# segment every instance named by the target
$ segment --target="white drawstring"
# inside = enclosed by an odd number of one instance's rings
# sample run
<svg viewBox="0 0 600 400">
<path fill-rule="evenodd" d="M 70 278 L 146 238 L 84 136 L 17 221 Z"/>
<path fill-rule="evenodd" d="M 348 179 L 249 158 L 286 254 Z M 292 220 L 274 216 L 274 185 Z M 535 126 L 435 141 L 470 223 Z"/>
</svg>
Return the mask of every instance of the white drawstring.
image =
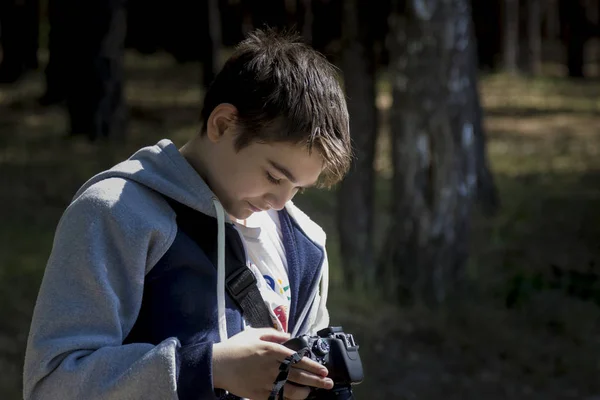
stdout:
<svg viewBox="0 0 600 400">
<path fill-rule="evenodd" d="M 324 269 L 322 273 L 321 281 L 320 296 L 321 297 L 320 306 L 321 309 L 326 309 L 326 306 L 328 298 L 329 276 L 329 270 L 328 266 L 329 266 L 327 254 L 325 251 L 325 258 L 323 264 Z"/>
<path fill-rule="evenodd" d="M 213 201 L 217 215 L 218 229 L 218 251 L 217 255 L 218 259 L 217 295 L 218 307 L 218 320 L 220 341 L 223 342 L 228 338 L 226 317 L 225 310 L 225 215 L 223 207 L 217 199 L 213 199 Z"/>
</svg>

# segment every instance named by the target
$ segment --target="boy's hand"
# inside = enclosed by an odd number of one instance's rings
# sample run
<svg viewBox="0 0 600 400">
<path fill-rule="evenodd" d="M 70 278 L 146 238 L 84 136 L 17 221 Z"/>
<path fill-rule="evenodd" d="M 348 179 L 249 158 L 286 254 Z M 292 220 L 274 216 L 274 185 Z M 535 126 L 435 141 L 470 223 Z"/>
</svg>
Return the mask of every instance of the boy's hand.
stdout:
<svg viewBox="0 0 600 400">
<path fill-rule="evenodd" d="M 285 358 L 296 352 L 281 344 L 290 339 L 289 335 L 270 328 L 254 329 L 250 328 L 236 335 L 221 343 L 213 344 L 213 387 L 224 389 L 238 396 L 258 400 L 268 399 L 275 380 L 279 372 L 279 366 Z M 318 363 L 305 357 L 290 369 L 288 380 L 302 386 L 298 386 L 287 383 L 284 388 L 285 399 L 301 400 L 306 398 L 311 390 L 307 386 L 330 389 L 334 386 L 332 380 L 326 377 L 328 373 L 327 369 Z"/>
</svg>

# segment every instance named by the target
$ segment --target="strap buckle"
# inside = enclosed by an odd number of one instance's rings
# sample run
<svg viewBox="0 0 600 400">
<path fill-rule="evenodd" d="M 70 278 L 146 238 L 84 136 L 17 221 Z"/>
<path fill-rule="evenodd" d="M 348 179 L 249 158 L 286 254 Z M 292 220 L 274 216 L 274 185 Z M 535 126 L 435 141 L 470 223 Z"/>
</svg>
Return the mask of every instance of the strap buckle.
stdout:
<svg viewBox="0 0 600 400">
<path fill-rule="evenodd" d="M 245 266 L 230 274 L 226 279 L 226 284 L 228 288 L 230 295 L 238 301 L 246 295 L 257 282 L 257 280 L 254 274 L 248 267 Z"/>
</svg>

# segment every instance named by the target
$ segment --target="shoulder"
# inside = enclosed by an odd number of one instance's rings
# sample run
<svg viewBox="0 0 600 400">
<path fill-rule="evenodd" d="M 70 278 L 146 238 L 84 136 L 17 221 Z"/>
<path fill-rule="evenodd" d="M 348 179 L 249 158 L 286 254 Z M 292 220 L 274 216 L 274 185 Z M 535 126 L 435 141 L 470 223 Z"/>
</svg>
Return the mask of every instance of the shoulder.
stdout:
<svg viewBox="0 0 600 400">
<path fill-rule="evenodd" d="M 325 246 L 326 238 L 326 234 L 324 230 L 305 213 L 299 208 L 290 200 L 286 205 L 286 210 L 290 216 L 294 219 L 306 234 L 313 240 L 321 246 Z"/>
<path fill-rule="evenodd" d="M 118 237 L 125 242 L 133 245 L 149 247 L 149 269 L 171 244 L 176 234 L 177 228 L 174 212 L 162 195 L 136 182 L 118 177 L 112 177 L 94 183 L 86 188 L 74 199 L 65 212 L 60 224 L 79 225 L 81 229 L 92 230 L 108 236 Z"/>
<path fill-rule="evenodd" d="M 116 217 L 125 216 L 135 219 L 142 219 L 148 221 L 164 218 L 173 219 L 175 214 L 161 194 L 134 181 L 118 177 L 111 177 L 92 184 L 79 194 L 71 203 L 70 207 L 85 206 L 91 211 L 102 213 Z"/>
</svg>

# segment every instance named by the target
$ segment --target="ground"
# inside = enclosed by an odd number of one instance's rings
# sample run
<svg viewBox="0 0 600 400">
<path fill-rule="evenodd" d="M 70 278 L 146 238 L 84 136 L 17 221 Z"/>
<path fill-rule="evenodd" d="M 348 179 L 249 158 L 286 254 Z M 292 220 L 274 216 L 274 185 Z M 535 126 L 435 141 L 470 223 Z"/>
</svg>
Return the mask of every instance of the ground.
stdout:
<svg viewBox="0 0 600 400">
<path fill-rule="evenodd" d="M 489 219 L 475 212 L 465 297 L 437 310 L 405 309 L 377 300 L 377 294 L 351 294 L 344 291 L 336 246 L 334 193 L 310 191 L 296 201 L 328 230 L 332 265 L 331 320 L 354 334 L 361 346 L 366 378 L 356 389 L 357 398 L 396 399 L 600 399 L 600 366 L 600 291 L 597 265 L 600 260 L 600 130 L 600 83 L 592 81 L 574 82 L 558 78 L 529 79 L 492 75 L 482 77 L 481 85 L 490 160 L 503 203 L 499 214 Z M 33 74 L 13 88 L 0 88 L 0 316 L 0 399 L 21 399 L 21 368 L 29 321 L 57 221 L 77 188 L 94 173 L 115 164 L 139 148 L 169 136 L 178 145 L 198 129 L 201 73 L 199 65 L 176 66 L 167 56 L 156 56 L 146 62 L 130 52 L 127 57 L 127 95 L 131 108 L 130 136 L 126 142 L 89 144 L 84 139 L 66 140 L 67 120 L 62 108 L 41 109 L 35 101 L 42 91 L 42 76 Z M 383 128 L 377 165 L 381 183 L 378 187 L 379 221 L 385 218 L 387 199 L 386 177 L 390 175 Z M 382 84 L 378 102 L 383 113 L 390 104 L 389 93 Z"/>
</svg>

